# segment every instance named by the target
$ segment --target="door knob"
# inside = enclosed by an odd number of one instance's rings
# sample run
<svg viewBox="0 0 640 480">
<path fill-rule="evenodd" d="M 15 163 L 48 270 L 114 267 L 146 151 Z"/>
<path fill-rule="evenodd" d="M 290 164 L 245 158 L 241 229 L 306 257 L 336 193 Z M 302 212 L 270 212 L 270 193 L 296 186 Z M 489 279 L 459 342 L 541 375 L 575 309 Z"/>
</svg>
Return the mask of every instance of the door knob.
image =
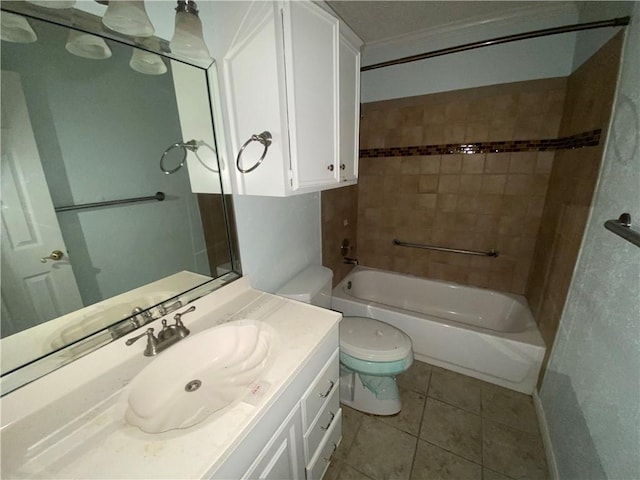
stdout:
<svg viewBox="0 0 640 480">
<path fill-rule="evenodd" d="M 64 254 L 62 251 L 58 250 L 54 250 L 48 255 L 50 256 L 42 257 L 40 262 L 45 263 L 49 260 L 57 261 L 63 258 Z"/>
</svg>

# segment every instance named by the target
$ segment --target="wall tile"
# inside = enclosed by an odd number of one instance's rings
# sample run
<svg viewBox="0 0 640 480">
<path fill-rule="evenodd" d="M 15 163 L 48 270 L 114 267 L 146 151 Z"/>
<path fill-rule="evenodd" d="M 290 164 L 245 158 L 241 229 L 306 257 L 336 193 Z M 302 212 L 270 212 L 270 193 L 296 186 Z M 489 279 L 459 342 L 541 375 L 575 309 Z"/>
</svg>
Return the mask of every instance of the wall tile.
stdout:
<svg viewBox="0 0 640 480">
<path fill-rule="evenodd" d="M 510 158 L 510 154 L 504 153 L 497 153 L 493 154 L 488 154 L 486 159 L 484 172 L 491 174 L 503 174 L 509 171 Z"/>
<path fill-rule="evenodd" d="M 359 260 L 363 265 L 517 293 L 524 293 L 533 255 L 533 247 L 543 211 L 547 177 L 554 163 L 553 152 L 525 152 L 517 154 L 503 153 L 371 158 L 361 159 L 356 211 L 358 216 L 357 244 Z M 361 145 L 379 144 L 382 137 L 386 146 L 409 146 L 420 135 L 424 144 L 433 144 L 514 140 L 516 131 L 538 132 L 531 139 L 541 138 L 543 115 L 561 115 L 566 79 L 545 79 L 409 98 L 362 104 Z M 391 244 L 392 238 L 457 248 L 482 249 L 505 248 L 497 259 L 397 247 Z M 342 235 L 338 213 L 333 213 L 336 235 Z M 557 138 L 557 132 L 548 138 Z"/>
<path fill-rule="evenodd" d="M 531 197 L 528 211 L 531 217 L 541 215 L 538 235 L 526 288 L 526 296 L 548 347 L 553 344 L 575 265 L 600 168 L 603 146 L 606 140 L 604 132 L 599 145 L 575 150 L 566 150 L 549 153 L 538 153 L 532 194 L 538 197 Z M 561 113 L 560 135 L 564 136 L 601 127 L 605 133 L 610 117 L 623 35 L 618 34 L 569 77 L 563 107 L 560 92 L 552 92 L 547 98 L 548 124 L 552 123 Z M 544 195 L 546 200 L 543 206 L 538 198 Z M 530 231 L 535 226 L 529 225 Z"/>
<path fill-rule="evenodd" d="M 433 193 L 438 191 L 438 185 L 439 175 L 420 175 L 418 183 L 418 193 Z"/>
<path fill-rule="evenodd" d="M 421 162 L 421 173 L 426 174 L 435 174 L 439 173 L 441 156 L 427 156 L 425 157 L 419 157 Z"/>
<path fill-rule="evenodd" d="M 462 173 L 473 174 L 479 174 L 483 172 L 484 168 L 484 162 L 486 155 L 484 154 L 472 154 L 470 155 L 465 155 L 463 159 Z"/>
</svg>

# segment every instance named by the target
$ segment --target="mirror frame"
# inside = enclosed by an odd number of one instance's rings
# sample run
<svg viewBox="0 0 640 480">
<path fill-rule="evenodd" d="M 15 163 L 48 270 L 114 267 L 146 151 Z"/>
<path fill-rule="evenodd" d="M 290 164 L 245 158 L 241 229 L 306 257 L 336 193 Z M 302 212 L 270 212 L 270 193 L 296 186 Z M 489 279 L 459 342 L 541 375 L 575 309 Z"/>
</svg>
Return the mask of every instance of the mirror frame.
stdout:
<svg viewBox="0 0 640 480">
<path fill-rule="evenodd" d="M 223 142 L 221 107 L 215 95 L 219 91 L 216 65 L 214 60 L 205 63 L 192 60 L 170 53 L 169 41 L 153 36 L 159 46 L 157 51 L 138 42 L 133 38 L 108 29 L 103 26 L 100 17 L 73 8 L 61 10 L 47 9 L 22 1 L 4 1 L 0 4 L 1 10 L 87 33 L 163 56 L 167 59 L 184 63 L 200 70 L 205 75 L 213 135 L 217 147 Z M 3 396 L 107 344 L 144 326 L 140 325 L 137 329 L 125 328 L 130 325 L 130 318 L 117 320 L 96 332 L 5 373 L 0 378 L 0 396 Z M 150 312 L 153 321 L 172 311 L 170 307 L 179 308 L 242 277 L 232 195 L 230 188 L 230 181 L 223 178 L 224 172 L 228 175 L 228 168 L 221 168 L 225 161 L 218 147 L 217 153 L 221 186 L 222 204 L 232 271 L 187 291 L 166 299 L 158 304 L 148 307 L 145 311 Z"/>
</svg>

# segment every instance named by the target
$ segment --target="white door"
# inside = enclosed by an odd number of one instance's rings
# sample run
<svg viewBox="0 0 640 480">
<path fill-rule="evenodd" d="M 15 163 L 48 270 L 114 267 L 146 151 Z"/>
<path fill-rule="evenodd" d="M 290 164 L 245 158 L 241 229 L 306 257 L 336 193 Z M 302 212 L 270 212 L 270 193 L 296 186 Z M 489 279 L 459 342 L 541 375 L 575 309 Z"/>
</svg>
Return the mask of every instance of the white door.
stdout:
<svg viewBox="0 0 640 480">
<path fill-rule="evenodd" d="M 2 326 L 4 337 L 83 307 L 82 302 L 50 196 L 36 144 L 19 75 L 14 72 L 2 71 L 1 82 L 2 121 L 1 126 L 1 196 L 0 201 L 2 225 L 1 230 L 1 263 Z M 57 249 L 64 254 L 60 260 L 47 259 L 43 264 L 42 259 L 48 256 Z"/>
</svg>

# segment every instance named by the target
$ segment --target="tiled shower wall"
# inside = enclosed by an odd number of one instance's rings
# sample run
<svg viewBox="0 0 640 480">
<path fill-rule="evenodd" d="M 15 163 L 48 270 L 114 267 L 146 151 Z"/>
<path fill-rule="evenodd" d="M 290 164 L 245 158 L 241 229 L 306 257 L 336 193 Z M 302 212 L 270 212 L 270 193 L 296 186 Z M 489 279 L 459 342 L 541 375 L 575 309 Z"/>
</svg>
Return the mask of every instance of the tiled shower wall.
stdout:
<svg viewBox="0 0 640 480">
<path fill-rule="evenodd" d="M 535 247 L 554 155 L 553 151 L 527 151 L 507 153 L 456 154 L 359 158 L 357 254 L 362 265 L 522 294 L 525 290 Z M 362 105 L 361 132 L 361 149 L 423 145 L 468 144 L 482 142 L 557 138 L 565 96 L 566 78 L 557 78 L 500 85 L 371 103 Z M 498 258 L 473 256 L 394 246 L 392 240 L 484 251 L 499 250 Z"/>
<path fill-rule="evenodd" d="M 553 166 L 529 283 L 525 293 L 548 348 L 553 343 L 575 266 L 599 173 L 605 140 L 603 136 L 599 145 L 577 149 L 557 151 Z M 600 128 L 606 133 L 609 122 L 617 77 L 623 36 L 619 33 L 569 77 L 563 117 L 559 135 L 565 136 L 588 130 Z M 621 212 L 611 212 L 611 218 L 617 218 Z"/>
<path fill-rule="evenodd" d="M 354 265 L 344 263 L 341 248 L 342 241 L 346 239 L 352 247 L 344 253 L 350 258 L 357 256 L 356 242 L 357 222 L 358 185 L 352 186 L 339 188 L 322 192 L 321 200 L 322 222 L 322 253 L 323 265 L 329 268 L 334 272 L 333 281 L 334 286 L 342 280 Z"/>
</svg>

